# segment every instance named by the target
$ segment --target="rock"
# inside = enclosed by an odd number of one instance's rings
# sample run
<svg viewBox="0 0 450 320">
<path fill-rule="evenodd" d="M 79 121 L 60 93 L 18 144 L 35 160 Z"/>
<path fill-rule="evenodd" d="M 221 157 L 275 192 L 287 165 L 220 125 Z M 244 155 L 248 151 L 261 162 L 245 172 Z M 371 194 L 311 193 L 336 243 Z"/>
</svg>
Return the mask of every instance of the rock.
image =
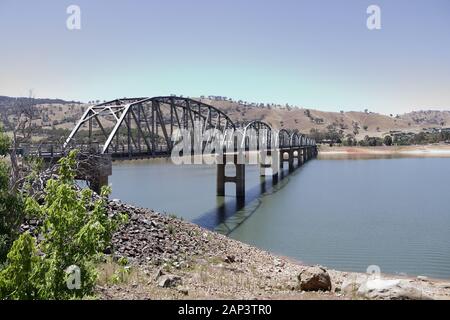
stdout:
<svg viewBox="0 0 450 320">
<path fill-rule="evenodd" d="M 162 267 L 160 267 L 157 271 L 154 277 L 155 281 L 156 280 L 160 279 L 158 278 L 165 274 Z"/>
<path fill-rule="evenodd" d="M 301 272 L 298 276 L 300 290 L 305 291 L 317 291 L 321 290 L 323 291 L 327 291 L 331 290 L 331 280 L 329 275 L 326 269 L 319 266 L 314 266 L 312 267 L 308 267 Z"/>
<path fill-rule="evenodd" d="M 285 263 L 285 262 L 279 259 L 275 259 L 274 263 L 276 267 L 284 267 Z"/>
<path fill-rule="evenodd" d="M 417 279 L 421 281 L 428 281 L 428 277 L 424 276 L 417 276 Z"/>
<path fill-rule="evenodd" d="M 446 289 L 450 289 L 450 283 L 438 283 L 435 285 L 439 288 Z"/>
<path fill-rule="evenodd" d="M 225 263 L 234 263 L 236 260 L 234 255 L 227 255 L 224 260 Z"/>
<path fill-rule="evenodd" d="M 190 293 L 189 292 L 187 288 L 180 288 L 179 287 L 178 292 L 186 296 Z"/>
<path fill-rule="evenodd" d="M 158 284 L 158 286 L 163 288 L 176 287 L 176 286 L 181 284 L 182 282 L 182 278 L 178 276 L 170 274 L 166 274 L 159 277 Z"/>
<path fill-rule="evenodd" d="M 340 288 L 342 292 L 349 295 L 353 295 L 357 293 L 358 290 L 365 280 L 357 279 L 345 279 L 342 284 Z"/>
<path fill-rule="evenodd" d="M 370 279 L 363 283 L 358 289 L 357 294 L 361 297 L 369 299 L 397 300 L 426 300 L 431 299 L 426 295 L 422 291 L 415 287 L 409 282 L 405 280 L 392 280 L 374 279 Z"/>
</svg>

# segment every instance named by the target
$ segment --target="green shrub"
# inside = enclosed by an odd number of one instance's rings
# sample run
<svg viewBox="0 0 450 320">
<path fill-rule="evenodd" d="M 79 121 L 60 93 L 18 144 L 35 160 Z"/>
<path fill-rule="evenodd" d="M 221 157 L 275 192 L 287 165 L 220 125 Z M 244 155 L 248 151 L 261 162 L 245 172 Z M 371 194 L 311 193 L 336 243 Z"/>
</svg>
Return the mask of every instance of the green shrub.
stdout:
<svg viewBox="0 0 450 320">
<path fill-rule="evenodd" d="M 115 219 L 108 217 L 106 209 L 106 198 L 110 191 L 107 187 L 103 188 L 100 199 L 94 201 L 92 190 L 84 189 L 80 194 L 75 187 L 76 151 L 71 151 L 69 156 L 60 160 L 59 176 L 58 180 L 49 180 L 46 187 L 44 203 L 39 205 L 33 198 L 26 198 L 26 213 L 37 218 L 42 222 L 39 232 L 42 239 L 37 244 L 29 240 L 30 235 L 24 234 L 14 243 L 13 248 L 8 255 L 6 268 L 0 272 L 0 298 L 15 299 L 29 298 L 38 299 L 61 299 L 80 298 L 92 294 L 97 277 L 95 264 L 106 247 L 110 245 L 112 235 L 122 217 Z M 70 266 L 76 266 L 80 272 L 80 286 L 76 288 L 69 288 L 67 282 L 70 278 L 71 273 L 66 272 Z M 31 257 L 25 256 L 31 253 Z"/>
<path fill-rule="evenodd" d="M 2 132 L 2 128 L 0 125 L 0 156 L 4 156 L 8 153 L 10 146 L 10 139 Z"/>
<path fill-rule="evenodd" d="M 39 258 L 36 253 L 35 239 L 27 232 L 19 236 L 19 237 L 14 243 L 8 254 L 8 264 L 6 268 L 0 271 L 0 298 L 19 299 L 31 299 L 35 298 L 37 293 L 35 287 L 36 279 L 38 276 L 38 262 Z"/>
<path fill-rule="evenodd" d="M 5 261 L 8 252 L 14 240 L 17 238 L 20 225 L 23 220 L 24 212 L 24 207 L 22 199 L 19 194 L 15 194 L 9 190 L 9 168 L 4 162 L 0 161 L 0 264 Z"/>
</svg>

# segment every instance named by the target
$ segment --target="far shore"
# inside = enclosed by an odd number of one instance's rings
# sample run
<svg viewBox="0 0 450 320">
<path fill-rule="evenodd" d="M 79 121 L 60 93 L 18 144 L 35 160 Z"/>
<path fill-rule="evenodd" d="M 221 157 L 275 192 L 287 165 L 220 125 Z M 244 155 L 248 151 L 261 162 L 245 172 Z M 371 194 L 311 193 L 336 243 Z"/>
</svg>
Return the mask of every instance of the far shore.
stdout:
<svg viewBox="0 0 450 320">
<path fill-rule="evenodd" d="M 373 147 L 351 146 L 333 146 L 323 145 L 319 146 L 319 156 L 337 156 L 341 155 L 346 156 L 387 156 L 410 157 L 450 157 L 450 144 L 432 144 L 428 145 L 395 146 L 381 146 Z"/>
</svg>

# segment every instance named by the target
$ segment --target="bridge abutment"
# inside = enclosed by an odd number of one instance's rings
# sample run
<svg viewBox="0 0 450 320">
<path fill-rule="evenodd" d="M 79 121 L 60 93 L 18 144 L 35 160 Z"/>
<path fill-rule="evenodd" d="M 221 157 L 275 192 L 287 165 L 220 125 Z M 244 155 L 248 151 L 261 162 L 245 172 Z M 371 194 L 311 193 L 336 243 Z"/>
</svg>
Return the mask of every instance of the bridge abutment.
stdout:
<svg viewBox="0 0 450 320">
<path fill-rule="evenodd" d="M 91 189 L 98 194 L 100 194 L 103 186 L 107 186 L 108 184 L 108 175 L 103 175 L 96 177 L 92 178 L 89 180 L 89 184 Z"/>
<path fill-rule="evenodd" d="M 80 177 L 78 178 L 87 180 L 91 189 L 99 195 L 103 186 L 107 186 L 108 184 L 109 177 L 112 173 L 112 161 L 111 156 L 107 154 L 102 155 L 98 155 L 92 156 L 87 157 L 86 160 L 81 159 L 80 165 L 77 174 Z"/>
</svg>

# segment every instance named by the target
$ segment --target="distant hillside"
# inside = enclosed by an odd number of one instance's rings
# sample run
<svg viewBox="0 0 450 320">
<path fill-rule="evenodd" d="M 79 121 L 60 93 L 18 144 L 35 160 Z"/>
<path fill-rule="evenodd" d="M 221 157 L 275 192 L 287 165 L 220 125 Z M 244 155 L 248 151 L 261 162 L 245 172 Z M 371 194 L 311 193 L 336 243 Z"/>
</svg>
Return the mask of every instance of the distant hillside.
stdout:
<svg viewBox="0 0 450 320">
<path fill-rule="evenodd" d="M 75 104 L 80 104 L 80 102 L 72 101 L 67 101 L 60 99 L 35 98 L 34 101 L 38 104 Z M 18 102 L 26 100 L 28 100 L 31 98 L 23 97 L 16 97 L 0 96 L 0 107 L 5 106 L 9 106 L 13 105 Z"/>
<path fill-rule="evenodd" d="M 207 98 L 200 98 L 201 101 L 215 106 L 225 111 L 232 119 L 245 122 L 254 119 L 262 120 L 277 128 L 298 128 L 301 132 L 308 133 L 312 129 L 317 129 L 323 131 L 334 130 L 343 134 L 344 136 L 348 134 L 354 135 L 357 139 L 363 139 L 365 135 L 374 136 L 381 136 L 392 131 L 415 132 L 419 132 L 426 128 L 445 127 L 450 125 L 450 111 L 424 111 L 412 112 L 400 115 L 384 115 L 367 111 L 365 112 L 352 111 L 348 112 L 326 112 L 318 110 L 299 107 L 261 104 L 246 104 L 242 102 L 231 101 L 227 99 Z"/>
<path fill-rule="evenodd" d="M 40 114 L 34 122 L 35 126 L 42 129 L 71 129 L 76 123 L 76 122 L 81 116 L 87 105 L 76 101 L 68 101 L 60 99 L 46 99 L 34 98 L 33 102 Z M 21 97 L 17 97 L 0 96 L 0 121 L 2 122 L 7 117 L 13 124 L 15 119 L 14 108 L 18 105 L 24 104 L 29 102 L 31 98 Z"/>
<path fill-rule="evenodd" d="M 433 128 L 450 127 L 450 111 L 417 111 L 399 115 L 384 115 L 368 111 L 334 112 L 329 112 L 286 105 L 280 105 L 257 103 L 248 103 L 241 101 L 236 101 L 223 97 L 212 96 L 208 97 L 193 98 L 212 105 L 226 112 L 234 122 L 243 123 L 252 120 L 263 120 L 275 128 L 282 128 L 297 129 L 303 133 L 309 133 L 311 129 L 326 131 L 332 130 L 340 133 L 344 136 L 349 135 L 355 136 L 358 140 L 363 138 L 367 135 L 380 137 L 392 131 L 412 132 L 417 133 L 426 128 Z M 90 105 L 59 99 L 36 99 L 40 113 L 39 119 L 35 122 L 38 127 L 45 129 L 72 129 L 83 112 Z M 16 98 L 0 96 L 0 113 L 6 113 L 13 106 Z"/>
</svg>

